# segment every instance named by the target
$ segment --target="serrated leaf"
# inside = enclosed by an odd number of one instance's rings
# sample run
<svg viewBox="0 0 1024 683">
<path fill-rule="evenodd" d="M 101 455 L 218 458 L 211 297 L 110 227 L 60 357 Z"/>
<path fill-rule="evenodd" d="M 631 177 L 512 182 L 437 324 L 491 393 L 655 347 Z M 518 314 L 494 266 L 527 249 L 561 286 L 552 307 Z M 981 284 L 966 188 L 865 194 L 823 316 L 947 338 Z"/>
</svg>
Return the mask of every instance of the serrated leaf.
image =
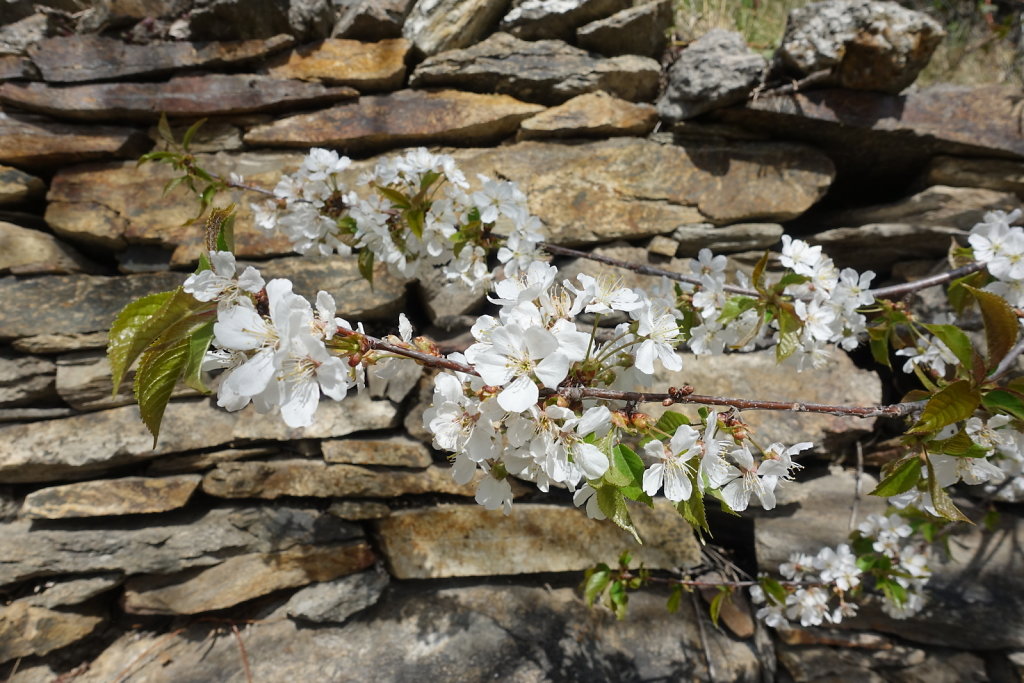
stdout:
<svg viewBox="0 0 1024 683">
<path fill-rule="evenodd" d="M 915 455 L 907 457 L 892 470 L 878 485 L 870 494 L 882 497 L 891 497 L 905 492 L 911 489 L 920 481 L 922 465 L 921 459 Z"/>
<path fill-rule="evenodd" d="M 176 187 L 187 179 L 185 176 L 180 176 L 173 178 L 163 185 L 162 196 L 166 196 Z"/>
<path fill-rule="evenodd" d="M 695 481 L 692 481 L 693 487 L 692 495 L 687 499 L 676 504 L 676 508 L 679 513 L 684 519 L 688 523 L 697 531 L 701 538 L 705 533 L 710 536 L 710 529 L 707 520 L 703 496 L 697 488 Z"/>
<path fill-rule="evenodd" d="M 110 329 L 107 353 L 112 373 L 113 395 L 116 396 L 124 376 L 130 366 L 146 346 L 161 333 L 159 329 L 143 335 L 143 330 L 147 328 L 154 315 L 163 308 L 174 294 L 173 290 L 145 296 L 126 305 L 118 315 Z"/>
<path fill-rule="evenodd" d="M 606 569 L 595 571 L 590 575 L 585 584 L 584 593 L 585 602 L 589 605 L 594 605 L 609 584 L 610 578 L 610 571 Z"/>
<path fill-rule="evenodd" d="M 359 252 L 357 260 L 359 271 L 361 275 L 370 285 L 372 290 L 373 282 L 373 276 L 374 256 L 373 252 L 368 249 L 364 249 Z"/>
<path fill-rule="evenodd" d="M 964 367 L 969 369 L 973 366 L 975 355 L 973 345 L 968 337 L 961 329 L 954 325 L 925 324 L 924 327 L 946 345 Z"/>
<path fill-rule="evenodd" d="M 924 433 L 935 432 L 949 424 L 965 419 L 971 416 L 977 408 L 981 400 L 980 392 L 970 386 L 970 382 L 963 380 L 959 380 L 948 385 L 937 393 L 927 402 L 919 420 L 907 433 Z"/>
<path fill-rule="evenodd" d="M 634 482 L 641 482 L 645 467 L 640 457 L 628 446 L 624 444 L 618 444 L 612 449 L 617 467 L 621 460 L 625 465 L 625 469 L 631 473 Z"/>
<path fill-rule="evenodd" d="M 1016 418 L 1020 420 L 1024 420 L 1024 403 L 1018 395 L 1002 389 L 997 389 L 988 392 L 982 396 L 982 405 L 987 409 L 994 412 L 1001 412 Z"/>
<path fill-rule="evenodd" d="M 1008 303 L 1004 298 L 993 293 L 972 287 L 968 285 L 963 285 L 977 299 L 982 314 L 985 330 L 987 349 L 987 364 L 989 371 L 995 368 L 1003 358 L 1013 347 L 1018 339 L 1019 325 L 1017 317 Z"/>
<path fill-rule="evenodd" d="M 205 223 L 204 230 L 207 249 L 211 251 L 234 251 L 234 240 L 235 204 L 231 203 L 228 207 L 212 209 Z"/>
<path fill-rule="evenodd" d="M 156 445 L 162 420 L 167 404 L 176 385 L 183 375 L 188 364 L 189 338 L 182 338 L 175 342 L 150 348 L 142 357 L 135 378 L 135 394 L 142 420 L 154 437 L 154 447 Z"/>
<path fill-rule="evenodd" d="M 674 435 L 677 429 L 683 425 L 689 425 L 690 423 L 687 417 L 681 413 L 669 410 L 664 412 L 655 425 L 654 431 L 658 432 L 662 432 L 670 436 Z"/>
<path fill-rule="evenodd" d="M 623 495 L 617 488 L 610 486 L 605 486 L 597 489 L 596 494 L 599 508 L 606 517 L 620 527 L 631 533 L 639 545 L 643 543 L 631 520 Z"/>
<path fill-rule="evenodd" d="M 733 296 L 728 299 L 722 309 L 722 311 L 718 318 L 719 322 L 724 324 L 732 321 L 746 311 L 751 309 L 757 306 L 758 300 L 754 298 L 743 296 Z"/>
<path fill-rule="evenodd" d="M 957 434 L 946 439 L 928 441 L 924 445 L 928 453 L 935 453 L 959 457 L 984 457 L 989 450 L 975 443 L 967 433 L 965 429 L 961 429 Z"/>
<path fill-rule="evenodd" d="M 181 144 L 182 148 L 187 152 L 193 138 L 196 133 L 207 120 L 206 118 L 202 118 L 191 125 L 186 131 L 183 136 Z"/>
<path fill-rule="evenodd" d="M 988 282 L 990 278 L 987 272 L 982 270 L 954 280 L 950 284 L 947 290 L 947 296 L 950 303 L 953 308 L 958 315 L 962 314 L 969 300 L 969 293 L 965 285 L 978 288 L 984 287 Z"/>
<path fill-rule="evenodd" d="M 620 490 L 625 498 L 641 503 L 653 509 L 654 505 L 653 498 L 644 492 L 640 486 L 636 485 L 631 485 L 620 488 Z"/>
<path fill-rule="evenodd" d="M 943 487 L 939 485 L 931 460 L 929 458 L 927 462 L 928 478 L 928 491 L 931 497 L 932 502 L 932 506 L 940 516 L 951 521 L 962 521 L 967 522 L 973 525 L 973 522 L 960 511 L 952 501 L 947 492 Z"/>
<path fill-rule="evenodd" d="M 210 393 L 210 390 L 203 381 L 202 364 L 214 335 L 214 321 L 210 320 L 191 333 L 188 338 L 189 344 L 187 362 L 183 376 L 183 380 L 186 385 L 202 393 Z"/>
</svg>

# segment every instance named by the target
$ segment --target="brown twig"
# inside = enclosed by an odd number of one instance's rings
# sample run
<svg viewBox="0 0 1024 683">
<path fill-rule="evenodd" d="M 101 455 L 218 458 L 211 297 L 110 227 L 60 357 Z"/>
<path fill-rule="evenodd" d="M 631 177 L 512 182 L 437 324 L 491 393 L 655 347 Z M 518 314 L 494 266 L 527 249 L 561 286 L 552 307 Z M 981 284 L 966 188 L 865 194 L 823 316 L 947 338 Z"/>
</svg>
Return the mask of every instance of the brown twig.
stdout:
<svg viewBox="0 0 1024 683">
<path fill-rule="evenodd" d="M 247 683 L 253 683 L 252 673 L 246 649 L 236 624 L 232 623 L 231 628 L 237 642 L 242 662 Z"/>
</svg>

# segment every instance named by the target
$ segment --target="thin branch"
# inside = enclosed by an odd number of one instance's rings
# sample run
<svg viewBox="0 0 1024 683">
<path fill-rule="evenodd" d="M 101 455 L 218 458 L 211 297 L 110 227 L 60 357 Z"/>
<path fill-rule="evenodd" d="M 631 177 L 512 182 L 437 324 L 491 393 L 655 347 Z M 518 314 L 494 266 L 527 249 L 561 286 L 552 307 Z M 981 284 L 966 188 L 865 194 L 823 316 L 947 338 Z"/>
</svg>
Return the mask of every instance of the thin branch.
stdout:
<svg viewBox="0 0 1024 683">
<path fill-rule="evenodd" d="M 1002 359 L 993 373 L 987 378 L 991 381 L 999 381 L 1005 374 L 1009 372 L 1015 362 L 1024 350 L 1024 338 L 1022 338 Z"/>
<path fill-rule="evenodd" d="M 914 292 L 934 286 L 940 285 L 981 270 L 986 266 L 978 261 L 947 272 L 906 283 L 869 290 L 876 299 L 881 298 L 892 299 L 901 297 Z"/>
<path fill-rule="evenodd" d="M 671 388 L 664 393 L 642 392 L 629 392 L 599 388 L 566 386 L 555 389 L 541 389 L 541 396 L 561 395 L 571 400 L 595 398 L 633 403 L 650 403 L 655 402 L 670 405 L 674 403 L 687 403 L 731 407 L 740 410 L 768 410 L 825 414 L 865 418 L 882 417 L 904 417 L 923 409 L 924 401 L 883 405 L 847 405 L 823 404 L 793 401 L 779 401 L 733 398 L 694 394 L 691 387 Z M 405 348 L 368 335 L 362 335 L 369 348 L 411 358 L 431 367 L 439 367 L 476 376 L 480 375 L 471 365 L 416 350 Z M 358 334 L 350 330 L 339 328 L 339 333 L 346 336 Z"/>
</svg>

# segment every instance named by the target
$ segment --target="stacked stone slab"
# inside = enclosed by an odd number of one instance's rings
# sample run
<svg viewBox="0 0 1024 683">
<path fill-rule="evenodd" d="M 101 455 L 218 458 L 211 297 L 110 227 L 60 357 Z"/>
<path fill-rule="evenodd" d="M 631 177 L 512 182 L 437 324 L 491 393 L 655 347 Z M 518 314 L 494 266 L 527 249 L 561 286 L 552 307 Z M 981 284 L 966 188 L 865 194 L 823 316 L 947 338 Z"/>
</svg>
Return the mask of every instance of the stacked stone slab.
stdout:
<svg viewBox="0 0 1024 683">
<path fill-rule="evenodd" d="M 135 159 L 159 145 L 155 127 L 162 112 L 178 135 L 200 116 L 208 119 L 192 143 L 202 166 L 267 187 L 298 167 L 306 148 L 323 145 L 353 156 L 352 180 L 386 154 L 417 144 L 446 149 L 467 173 L 506 177 L 521 185 L 552 242 L 678 270 L 704 246 L 733 254 L 736 268 L 747 269 L 793 225 L 829 249 L 838 262 L 891 274 L 920 272 L 987 209 L 1014 209 L 1024 191 L 1024 155 L 1014 94 L 992 89 L 932 89 L 900 94 L 921 65 L 900 63 L 900 54 L 926 52 L 937 27 L 882 4 L 830 1 L 795 17 L 779 59 L 765 61 L 734 35 L 714 34 L 692 43 L 669 68 L 670 2 L 490 0 L 170 0 L 97 2 L 87 9 L 55 0 L 45 3 L 5 2 L 0 11 L 0 495 L 0 676 L 19 682 L 51 680 L 321 680 L 764 679 L 783 668 L 795 680 L 899 675 L 915 681 L 942 667 L 967 680 L 999 665 L 1010 672 L 1024 647 L 1023 591 L 1013 553 L 998 554 L 985 572 L 1000 584 L 981 600 L 955 592 L 960 575 L 946 571 L 936 607 L 911 627 L 873 614 L 843 635 L 802 628 L 775 636 L 752 622 L 744 600 L 714 629 L 697 594 L 672 616 L 657 592 L 634 596 L 626 622 L 585 604 L 573 590 L 585 569 L 629 550 L 650 569 L 691 571 L 703 561 L 691 530 L 668 505 L 636 511 L 643 548 L 614 526 L 591 522 L 561 494 L 543 497 L 528 483 L 516 482 L 513 514 L 507 518 L 473 504 L 474 486 L 454 483 L 420 420 L 432 386 L 428 374 L 372 385 L 368 394 L 321 406 L 315 426 L 299 431 L 252 412 L 226 413 L 193 391 L 176 392 L 155 447 L 126 388 L 113 396 L 103 348 L 112 317 L 131 299 L 179 285 L 204 248 L 192 196 L 159 192 L 173 172 Z M 404 310 L 443 342 L 457 345 L 486 301 L 450 293 L 435 281 L 414 285 L 380 271 L 369 288 L 353 261 L 299 259 L 282 238 L 256 230 L 248 196 L 234 189 L 223 198 L 238 204 L 238 256 L 268 277 L 290 277 L 299 293 L 334 292 L 344 317 L 389 333 Z M 781 550 L 845 537 L 853 475 L 818 465 L 819 477 L 791 487 L 776 512 L 717 526 L 714 542 L 769 569 L 784 561 Z M 771 391 L 826 403 L 879 402 L 882 380 L 843 356 L 829 369 L 792 377 L 762 352 L 690 365 L 665 381 L 723 394 Z M 813 440 L 824 457 L 873 440 L 874 422 L 768 417 L 750 421 L 767 439 Z M 886 195 L 866 173 L 875 157 L 903 176 L 899 197 Z M 857 33 L 874 12 L 913 38 Z M 1001 628 L 967 633 L 950 617 L 962 609 Z M 887 66 L 884 87 L 863 90 L 871 54 Z M 786 84 L 824 69 L 828 89 L 787 90 Z M 563 264 L 567 273 L 613 274 L 607 266 L 583 260 Z M 829 192 L 861 198 L 851 209 L 820 208 Z M 835 60 L 852 36 L 857 39 L 855 66 Z M 615 273 L 633 287 L 651 284 L 642 275 Z M 979 548 L 985 540 L 967 533 L 960 548 Z M 1017 534 L 1018 519 L 1007 513 L 1003 531 Z"/>
</svg>

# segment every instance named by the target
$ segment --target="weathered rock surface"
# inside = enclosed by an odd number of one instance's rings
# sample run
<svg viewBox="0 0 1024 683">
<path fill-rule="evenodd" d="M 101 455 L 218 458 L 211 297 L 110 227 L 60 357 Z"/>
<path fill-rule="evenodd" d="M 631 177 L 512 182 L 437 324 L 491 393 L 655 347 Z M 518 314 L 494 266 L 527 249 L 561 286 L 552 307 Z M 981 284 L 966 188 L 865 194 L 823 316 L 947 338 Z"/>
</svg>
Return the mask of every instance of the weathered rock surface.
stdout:
<svg viewBox="0 0 1024 683">
<path fill-rule="evenodd" d="M 952 241 L 966 244 L 967 232 L 958 228 L 929 225 L 921 225 L 898 223 L 879 223 L 850 228 L 840 228 L 824 231 L 808 237 L 809 242 L 822 245 L 824 252 L 830 255 L 838 267 L 850 267 L 861 270 L 874 268 L 884 270 L 901 261 L 920 259 L 940 259 L 948 253 Z"/>
<path fill-rule="evenodd" d="M 577 96 L 560 105 L 548 109 L 521 122 L 517 138 L 521 140 L 552 138 L 633 136 L 644 136 L 652 131 L 657 121 L 657 112 L 653 106 L 646 104 L 637 104 L 611 96 L 603 92 L 597 92 Z"/>
<path fill-rule="evenodd" d="M 328 513 L 342 519 L 356 521 L 379 519 L 391 515 L 391 511 L 387 504 L 367 501 L 351 501 L 343 500 L 332 503 L 327 510 Z"/>
<path fill-rule="evenodd" d="M 631 101 L 652 101 L 657 93 L 660 65 L 652 59 L 631 55 L 603 59 L 558 40 L 522 41 L 506 33 L 497 33 L 470 48 L 445 52 L 426 59 L 413 72 L 410 81 L 412 87 L 450 87 L 479 92 L 491 92 L 507 94 L 522 100 L 550 105 L 560 103 L 581 94 L 602 90 L 612 95 Z"/>
<path fill-rule="evenodd" d="M 30 519 L 55 519 L 134 514 L 149 514 L 170 511 L 184 506 L 200 483 L 201 477 L 195 473 L 160 478 L 148 477 L 128 477 L 106 480 L 96 480 L 40 489 L 31 493 L 26 497 L 21 509 L 21 515 Z"/>
<path fill-rule="evenodd" d="M 741 34 L 721 29 L 714 29 L 692 43 L 682 52 L 669 70 L 667 87 L 657 104 L 659 113 L 668 123 L 692 118 L 711 110 L 742 102 L 758 83 L 766 67 L 765 59 L 747 46 Z"/>
<path fill-rule="evenodd" d="M 511 585 L 490 585 L 450 588 L 396 585 L 373 609 L 374 619 L 356 618 L 339 627 L 304 628 L 290 619 L 253 623 L 242 632 L 253 680 L 344 680 L 368 671 L 381 680 L 626 680 L 723 680 L 752 682 L 761 680 L 761 663 L 750 644 L 733 640 L 704 622 L 685 605 L 676 615 L 666 613 L 664 596 L 640 591 L 630 596 L 630 617 L 617 622 L 608 610 L 588 608 L 571 588 L 546 588 Z M 213 635 L 219 625 L 196 622 L 177 634 L 130 632 L 113 644 L 79 677 L 82 683 L 106 683 L 125 670 L 139 680 L 168 683 L 193 677 L 199 680 L 245 681 L 245 674 L 234 637 Z M 707 658 L 694 654 L 709 651 Z"/>
<path fill-rule="evenodd" d="M 13 80 L 34 80 L 40 78 L 34 64 L 28 58 L 18 55 L 0 54 L 0 81 Z"/>
<path fill-rule="evenodd" d="M 66 119 L 101 121 L 155 121 L 163 114 L 172 117 L 199 117 L 267 112 L 320 106 L 357 97 L 359 92 L 347 86 L 334 87 L 273 76 L 226 74 L 209 74 L 197 76 L 180 76 L 164 82 L 130 83 L 103 83 L 57 87 L 39 83 L 0 83 L 0 103 Z"/>
<path fill-rule="evenodd" d="M 45 192 L 45 185 L 42 180 L 21 170 L 5 166 L 0 166 L 0 205 L 7 205 L 20 203 L 27 199 L 33 199 L 42 196 Z"/>
<path fill-rule="evenodd" d="M 315 80 L 334 85 L 351 86 L 362 92 L 377 90 L 394 90 L 401 87 L 406 73 L 405 61 L 411 46 L 407 40 L 401 38 L 370 43 L 352 40 L 330 39 L 296 48 L 269 61 L 267 65 L 268 73 L 276 78 L 287 79 Z"/>
<path fill-rule="evenodd" d="M 684 356 L 682 370 L 674 373 L 659 371 L 654 384 L 662 387 L 692 385 L 697 394 L 830 404 L 868 405 L 882 401 L 881 381 L 875 372 L 857 368 L 846 353 L 837 349 L 832 352 L 832 362 L 822 369 L 805 368 L 801 373 L 776 363 L 774 350 L 737 354 L 705 356 Z M 803 413 L 768 411 L 741 412 L 742 419 L 750 425 L 759 443 L 778 441 L 789 444 L 810 440 L 819 451 L 839 443 L 848 442 L 871 431 L 874 425 L 874 418 L 863 419 Z M 658 415 L 665 409 L 653 405 L 647 412 Z M 685 412 L 690 409 L 677 406 L 671 409 Z"/>
<path fill-rule="evenodd" d="M 633 54 L 659 59 L 667 43 L 667 30 L 672 24 L 672 0 L 654 0 L 621 10 L 606 18 L 595 20 L 576 29 L 576 42 L 582 48 L 609 56 Z"/>
<path fill-rule="evenodd" d="M 214 153 L 221 151 L 234 151 L 242 148 L 242 129 L 240 125 L 220 119 L 212 121 L 207 121 L 194 133 L 189 146 L 190 151 L 195 154 Z M 168 122 L 174 140 L 182 140 L 184 133 L 190 128 L 191 124 Z M 168 149 L 166 142 L 161 139 L 157 126 L 151 126 L 146 133 L 155 144 L 157 149 L 164 150 Z"/>
<path fill-rule="evenodd" d="M 682 226 L 671 236 L 678 244 L 676 254 L 680 256 L 696 256 L 702 248 L 708 248 L 717 254 L 765 249 L 779 242 L 784 230 L 781 225 L 774 223 L 743 223 L 725 226 L 717 226 L 707 223 Z"/>
<path fill-rule="evenodd" d="M 895 2 L 879 2 L 859 0 L 825 0 L 792 10 L 789 15 L 785 33 L 775 59 L 800 76 L 822 71 L 832 71 L 835 85 L 845 88 L 897 93 L 911 84 L 926 65 L 945 34 L 941 25 L 926 14 L 904 8 Z"/>
<path fill-rule="evenodd" d="M 860 226 L 876 223 L 900 223 L 923 226 L 938 226 L 968 230 L 981 220 L 986 212 L 994 210 L 1011 211 L 1019 206 L 1020 200 L 1013 193 L 969 187 L 932 186 L 909 197 L 888 204 L 862 207 L 828 214 L 823 220 L 825 224 L 839 227 Z"/>
<path fill-rule="evenodd" d="M 112 396 L 112 379 L 110 366 L 105 353 L 91 352 L 83 352 L 62 357 L 58 359 L 56 374 L 56 390 L 62 400 L 77 410 L 82 411 L 98 410 L 126 405 L 136 402 L 133 392 L 134 368 L 128 370 L 116 396 Z M 181 386 L 174 389 L 172 397 L 176 398 L 199 395 L 195 390 Z"/>
<path fill-rule="evenodd" d="M 404 37 L 414 44 L 418 51 L 429 56 L 445 50 L 462 48 L 474 44 L 491 30 L 505 10 L 508 0 L 418 0 L 406 18 L 402 30 Z"/>
<path fill-rule="evenodd" d="M 514 0 L 512 9 L 502 18 L 499 29 L 525 40 L 555 39 L 570 40 L 574 37 L 577 28 L 589 22 L 605 18 L 630 6 L 632 0 L 563 0 L 559 2 L 546 2 L 542 0 Z"/>
<path fill-rule="evenodd" d="M 23 602 L 15 602 L 0 609 L 0 662 L 35 655 L 43 655 L 82 639 L 90 634 L 104 621 L 103 617 L 96 615 L 86 615 L 59 611 L 33 606 Z"/>
<path fill-rule="evenodd" d="M 199 472 L 212 468 L 219 463 L 245 459 L 256 459 L 276 455 L 280 455 L 287 444 L 247 448 L 231 448 L 200 453 L 175 456 L 165 456 L 152 461 L 146 468 L 147 473 L 151 475 L 158 475 Z"/>
<path fill-rule="evenodd" d="M 419 442 L 400 437 L 384 440 L 362 440 L 358 439 L 326 440 L 321 443 L 324 460 L 329 463 L 343 463 L 361 465 L 390 466 L 421 468 L 428 467 L 432 461 L 429 450 Z"/>
<path fill-rule="evenodd" d="M 137 518 L 119 521 L 114 534 L 110 524 L 90 519 L 42 526 L 27 519 L 0 525 L 0 586 L 37 577 L 113 571 L 131 575 L 147 573 L 169 574 L 193 567 L 206 567 L 219 564 L 228 556 L 246 553 L 270 553 L 304 546 L 333 544 L 362 537 L 361 528 L 312 509 L 283 505 L 264 505 L 257 507 L 222 507 L 204 512 L 180 511 L 154 518 Z"/>
<path fill-rule="evenodd" d="M 341 0 L 332 35 L 337 38 L 371 41 L 400 37 L 405 19 L 414 4 L 414 0 Z"/>
<path fill-rule="evenodd" d="M 131 76 L 155 76 L 193 68 L 213 69 L 230 66 L 236 66 L 261 59 L 274 52 L 291 46 L 294 41 L 290 36 L 280 35 L 264 40 L 200 43 L 171 42 L 133 45 L 119 40 L 92 35 L 74 35 L 46 39 L 29 47 L 29 54 L 47 82 L 82 82 L 121 79 Z"/>
<path fill-rule="evenodd" d="M 158 442 L 154 448 L 152 437 L 140 419 L 137 406 L 129 406 L 56 420 L 0 427 L 0 482 L 43 482 L 64 479 L 80 479 L 122 464 L 144 461 L 163 454 L 214 447 L 238 440 L 263 440 L 286 441 L 298 438 L 317 438 L 336 437 L 367 429 L 384 429 L 394 426 L 397 418 L 394 405 L 387 401 L 372 401 L 362 397 L 349 397 L 342 402 L 326 401 L 319 407 L 314 425 L 304 429 L 290 429 L 277 417 L 257 414 L 250 408 L 234 413 L 224 411 L 207 400 L 172 402 L 167 408 Z"/>
<path fill-rule="evenodd" d="M 55 166 L 102 158 L 135 158 L 149 147 L 145 135 L 140 131 L 122 126 L 103 126 L 60 123 L 44 116 L 12 111 L 0 111 L 0 162 L 22 167 Z"/>
<path fill-rule="evenodd" d="M 22 275 L 33 275 L 51 273 L 71 273 L 96 271 L 97 267 L 71 247 L 59 241 L 49 234 L 41 231 L 23 227 L 0 220 L 0 274 L 12 273 Z"/>
<path fill-rule="evenodd" d="M 108 336 L 106 332 L 92 332 L 67 334 L 55 333 L 46 333 L 13 340 L 10 345 L 16 350 L 23 353 L 54 354 L 86 350 L 105 349 L 108 341 Z"/>
<path fill-rule="evenodd" d="M 683 147 L 627 138 L 575 145 L 529 142 L 492 150 L 470 150 L 454 153 L 469 178 L 478 172 L 494 177 L 500 175 L 516 182 L 529 199 L 530 210 L 546 224 L 550 241 L 578 245 L 622 238 L 633 239 L 673 232 L 678 226 L 702 222 L 724 224 L 754 220 L 787 220 L 801 214 L 822 196 L 832 179 L 832 166 L 827 158 L 808 148 L 785 143 L 713 143 Z"/>
<path fill-rule="evenodd" d="M 447 90 L 435 92 L 404 90 L 385 95 L 360 98 L 358 102 L 308 114 L 301 114 L 251 129 L 244 137 L 246 143 L 282 147 L 338 146 L 350 150 L 382 149 L 421 144 L 442 144 L 473 145 L 499 141 L 514 134 L 521 120 L 541 111 L 541 107 L 503 95 L 486 95 Z"/>
<path fill-rule="evenodd" d="M 0 407 L 8 407 L 46 403 L 51 403 L 55 393 L 55 382 L 56 368 L 54 363 L 48 359 L 37 356 L 27 356 L 0 351 Z"/>
<path fill-rule="evenodd" d="M 124 581 L 121 573 L 111 572 L 80 578 L 47 581 L 44 589 L 40 592 L 22 599 L 27 604 L 38 607 L 51 608 L 80 604 L 100 594 L 118 586 Z"/>
<path fill-rule="evenodd" d="M 939 185 L 989 189 L 1004 192 L 1011 192 L 1020 197 L 1024 197 L 1024 162 L 999 159 L 978 159 L 944 156 L 940 155 L 931 160 L 922 177 L 922 182 L 928 185 Z"/>
<path fill-rule="evenodd" d="M 375 523 L 380 545 L 392 575 L 400 579 L 579 571 L 616 556 L 628 547 L 637 561 L 650 568 L 670 568 L 692 566 L 699 562 L 700 553 L 692 529 L 671 506 L 663 503 L 653 510 L 643 506 L 631 506 L 630 515 L 645 545 L 637 547 L 629 534 L 610 523 L 596 523 L 578 509 L 547 505 L 515 504 L 509 516 L 477 506 L 443 506 L 422 509 L 397 511 Z"/>
<path fill-rule="evenodd" d="M 319 623 L 342 623 L 351 616 L 377 603 L 383 591 L 390 582 L 389 576 L 385 571 L 379 570 L 362 572 L 331 581 L 326 581 L 309 586 L 295 593 L 282 608 L 292 618 Z"/>
<path fill-rule="evenodd" d="M 278 552 L 248 554 L 234 556 L 215 566 L 197 570 L 188 570 L 182 575 L 132 577 L 125 583 L 124 610 L 134 614 L 193 614 L 227 608 L 277 590 L 302 586 L 319 581 L 329 581 L 364 569 L 373 564 L 375 558 L 371 549 L 365 542 L 355 544 L 310 546 L 300 545 Z"/>
<path fill-rule="evenodd" d="M 204 476 L 202 486 L 205 494 L 225 498 L 251 498 L 274 499 L 284 496 L 388 498 L 412 494 L 439 493 L 472 497 L 476 491 L 475 480 L 466 485 L 455 484 L 449 467 L 429 467 L 421 471 L 379 471 L 348 464 L 328 464 L 307 459 L 288 459 L 284 460 L 253 462 L 246 461 L 222 463 Z"/>
<path fill-rule="evenodd" d="M 4 307 L 0 311 L 0 338 L 6 339 L 51 333 L 58 329 L 63 334 L 89 332 L 106 329 L 120 310 L 132 300 L 146 294 L 174 289 L 184 280 L 184 275 L 173 273 L 160 273 L 118 277 L 81 275 L 47 276 L 30 279 L 0 278 L 0 293 L 6 301 L 19 301 L 21 305 Z"/>
<path fill-rule="evenodd" d="M 291 34 L 301 41 L 310 41 L 327 37 L 332 29 L 334 14 L 331 0 L 212 0 L 197 4 L 187 15 L 187 33 L 193 40 L 229 40 L 267 38 L 276 34 Z"/>
</svg>

